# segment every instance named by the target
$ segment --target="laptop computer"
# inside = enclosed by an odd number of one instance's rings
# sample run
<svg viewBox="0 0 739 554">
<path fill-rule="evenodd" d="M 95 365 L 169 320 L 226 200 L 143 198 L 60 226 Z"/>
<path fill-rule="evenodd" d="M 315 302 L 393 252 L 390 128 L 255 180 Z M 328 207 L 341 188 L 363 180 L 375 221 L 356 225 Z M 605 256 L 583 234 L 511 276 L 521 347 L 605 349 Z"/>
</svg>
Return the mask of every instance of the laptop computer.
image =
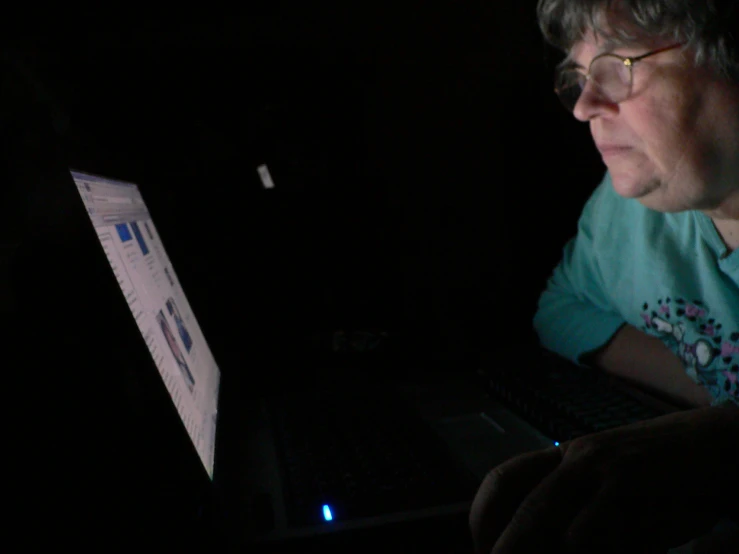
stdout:
<svg viewBox="0 0 739 554">
<path fill-rule="evenodd" d="M 464 523 L 477 484 L 492 467 L 518 453 L 550 446 L 553 442 L 463 378 L 429 376 L 425 379 L 376 379 L 366 374 L 334 379 L 312 390 L 266 390 L 256 385 L 255 373 L 274 371 L 266 360 L 243 360 L 244 367 L 221 368 L 212 353 L 137 184 L 74 170 L 57 173 L 46 193 L 50 217 L 36 232 L 59 265 L 59 284 L 65 288 L 64 307 L 71 328 L 86 322 L 79 330 L 88 335 L 77 344 L 70 342 L 74 355 L 81 365 L 98 368 L 84 378 L 85 386 L 98 392 L 100 409 L 119 416 L 112 427 L 119 435 L 109 441 L 126 461 L 118 463 L 117 481 L 123 478 L 119 467 L 129 468 L 137 477 L 121 481 L 130 484 L 142 476 L 140 507 L 153 503 L 150 487 L 162 487 L 173 506 L 189 498 L 201 516 L 215 506 L 213 517 L 228 546 L 272 549 L 341 537 L 338 541 L 391 526 L 451 518 Z M 338 420 L 361 410 L 370 429 L 393 407 L 383 429 L 403 428 L 407 416 L 413 435 L 424 435 L 459 476 L 459 488 L 394 508 L 390 505 L 371 510 L 343 509 L 341 498 L 332 503 L 319 495 L 297 515 L 293 502 L 295 480 L 291 481 L 280 416 L 298 403 L 325 402 L 326 394 L 343 401 Z M 125 526 L 133 531 L 142 519 L 135 508 L 125 511 Z M 105 500 L 116 503 L 113 492 Z M 129 393 L 115 395 L 118 388 Z M 57 232 L 62 221 L 65 232 Z"/>
</svg>

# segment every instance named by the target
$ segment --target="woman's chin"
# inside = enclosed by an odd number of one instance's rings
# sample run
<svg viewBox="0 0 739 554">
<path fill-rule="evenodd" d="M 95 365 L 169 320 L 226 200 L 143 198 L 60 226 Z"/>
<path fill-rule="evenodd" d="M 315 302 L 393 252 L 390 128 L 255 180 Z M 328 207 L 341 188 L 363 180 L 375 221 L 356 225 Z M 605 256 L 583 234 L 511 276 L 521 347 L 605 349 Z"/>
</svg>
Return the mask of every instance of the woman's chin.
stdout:
<svg viewBox="0 0 739 554">
<path fill-rule="evenodd" d="M 612 185 L 617 194 L 625 198 L 636 199 L 641 199 L 655 192 L 660 187 L 657 182 L 644 179 L 633 175 L 625 174 L 621 174 L 611 171 Z"/>
</svg>

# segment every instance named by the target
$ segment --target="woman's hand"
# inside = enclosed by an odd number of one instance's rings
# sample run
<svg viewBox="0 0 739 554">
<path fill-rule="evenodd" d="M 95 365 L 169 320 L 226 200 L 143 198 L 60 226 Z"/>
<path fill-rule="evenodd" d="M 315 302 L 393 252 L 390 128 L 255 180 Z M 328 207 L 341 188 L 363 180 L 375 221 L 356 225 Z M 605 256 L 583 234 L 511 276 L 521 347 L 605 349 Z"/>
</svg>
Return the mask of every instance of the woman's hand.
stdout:
<svg viewBox="0 0 739 554">
<path fill-rule="evenodd" d="M 579 438 L 552 449 L 521 455 L 498 466 L 484 480 L 472 505 L 470 523 L 476 550 L 481 553 L 506 554 L 560 552 L 651 552 L 663 552 L 672 547 L 681 545 L 710 530 L 721 517 L 736 513 L 736 492 L 739 488 L 739 409 L 735 406 L 705 408 L 675 413 L 648 421 Z"/>
</svg>

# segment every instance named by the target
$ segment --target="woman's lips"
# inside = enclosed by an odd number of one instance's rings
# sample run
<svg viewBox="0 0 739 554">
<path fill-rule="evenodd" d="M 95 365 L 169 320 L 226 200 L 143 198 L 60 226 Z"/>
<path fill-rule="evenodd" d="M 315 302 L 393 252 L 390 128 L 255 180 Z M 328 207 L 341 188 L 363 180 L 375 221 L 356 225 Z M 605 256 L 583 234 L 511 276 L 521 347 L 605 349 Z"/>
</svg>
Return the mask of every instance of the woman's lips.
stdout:
<svg viewBox="0 0 739 554">
<path fill-rule="evenodd" d="M 629 146 L 609 145 L 605 145 L 603 146 L 598 146 L 598 150 L 599 150 L 603 158 L 608 158 L 617 156 L 625 154 L 632 150 Z"/>
</svg>

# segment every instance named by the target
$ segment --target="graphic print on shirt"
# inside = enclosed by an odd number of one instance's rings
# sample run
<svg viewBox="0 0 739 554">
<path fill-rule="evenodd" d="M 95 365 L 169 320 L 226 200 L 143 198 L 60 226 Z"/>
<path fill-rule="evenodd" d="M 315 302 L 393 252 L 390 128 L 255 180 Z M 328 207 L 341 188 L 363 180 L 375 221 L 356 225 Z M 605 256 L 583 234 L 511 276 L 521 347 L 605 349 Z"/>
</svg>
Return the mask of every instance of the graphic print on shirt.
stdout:
<svg viewBox="0 0 739 554">
<path fill-rule="evenodd" d="M 642 330 L 661 339 L 678 355 L 685 365 L 687 373 L 695 382 L 707 388 L 715 399 L 727 394 L 735 399 L 739 399 L 739 330 L 728 330 L 718 321 L 710 316 L 710 310 L 701 300 L 687 301 L 682 298 L 668 298 L 659 298 L 656 303 L 650 305 L 647 301 L 642 305 L 641 316 L 644 322 Z"/>
</svg>

